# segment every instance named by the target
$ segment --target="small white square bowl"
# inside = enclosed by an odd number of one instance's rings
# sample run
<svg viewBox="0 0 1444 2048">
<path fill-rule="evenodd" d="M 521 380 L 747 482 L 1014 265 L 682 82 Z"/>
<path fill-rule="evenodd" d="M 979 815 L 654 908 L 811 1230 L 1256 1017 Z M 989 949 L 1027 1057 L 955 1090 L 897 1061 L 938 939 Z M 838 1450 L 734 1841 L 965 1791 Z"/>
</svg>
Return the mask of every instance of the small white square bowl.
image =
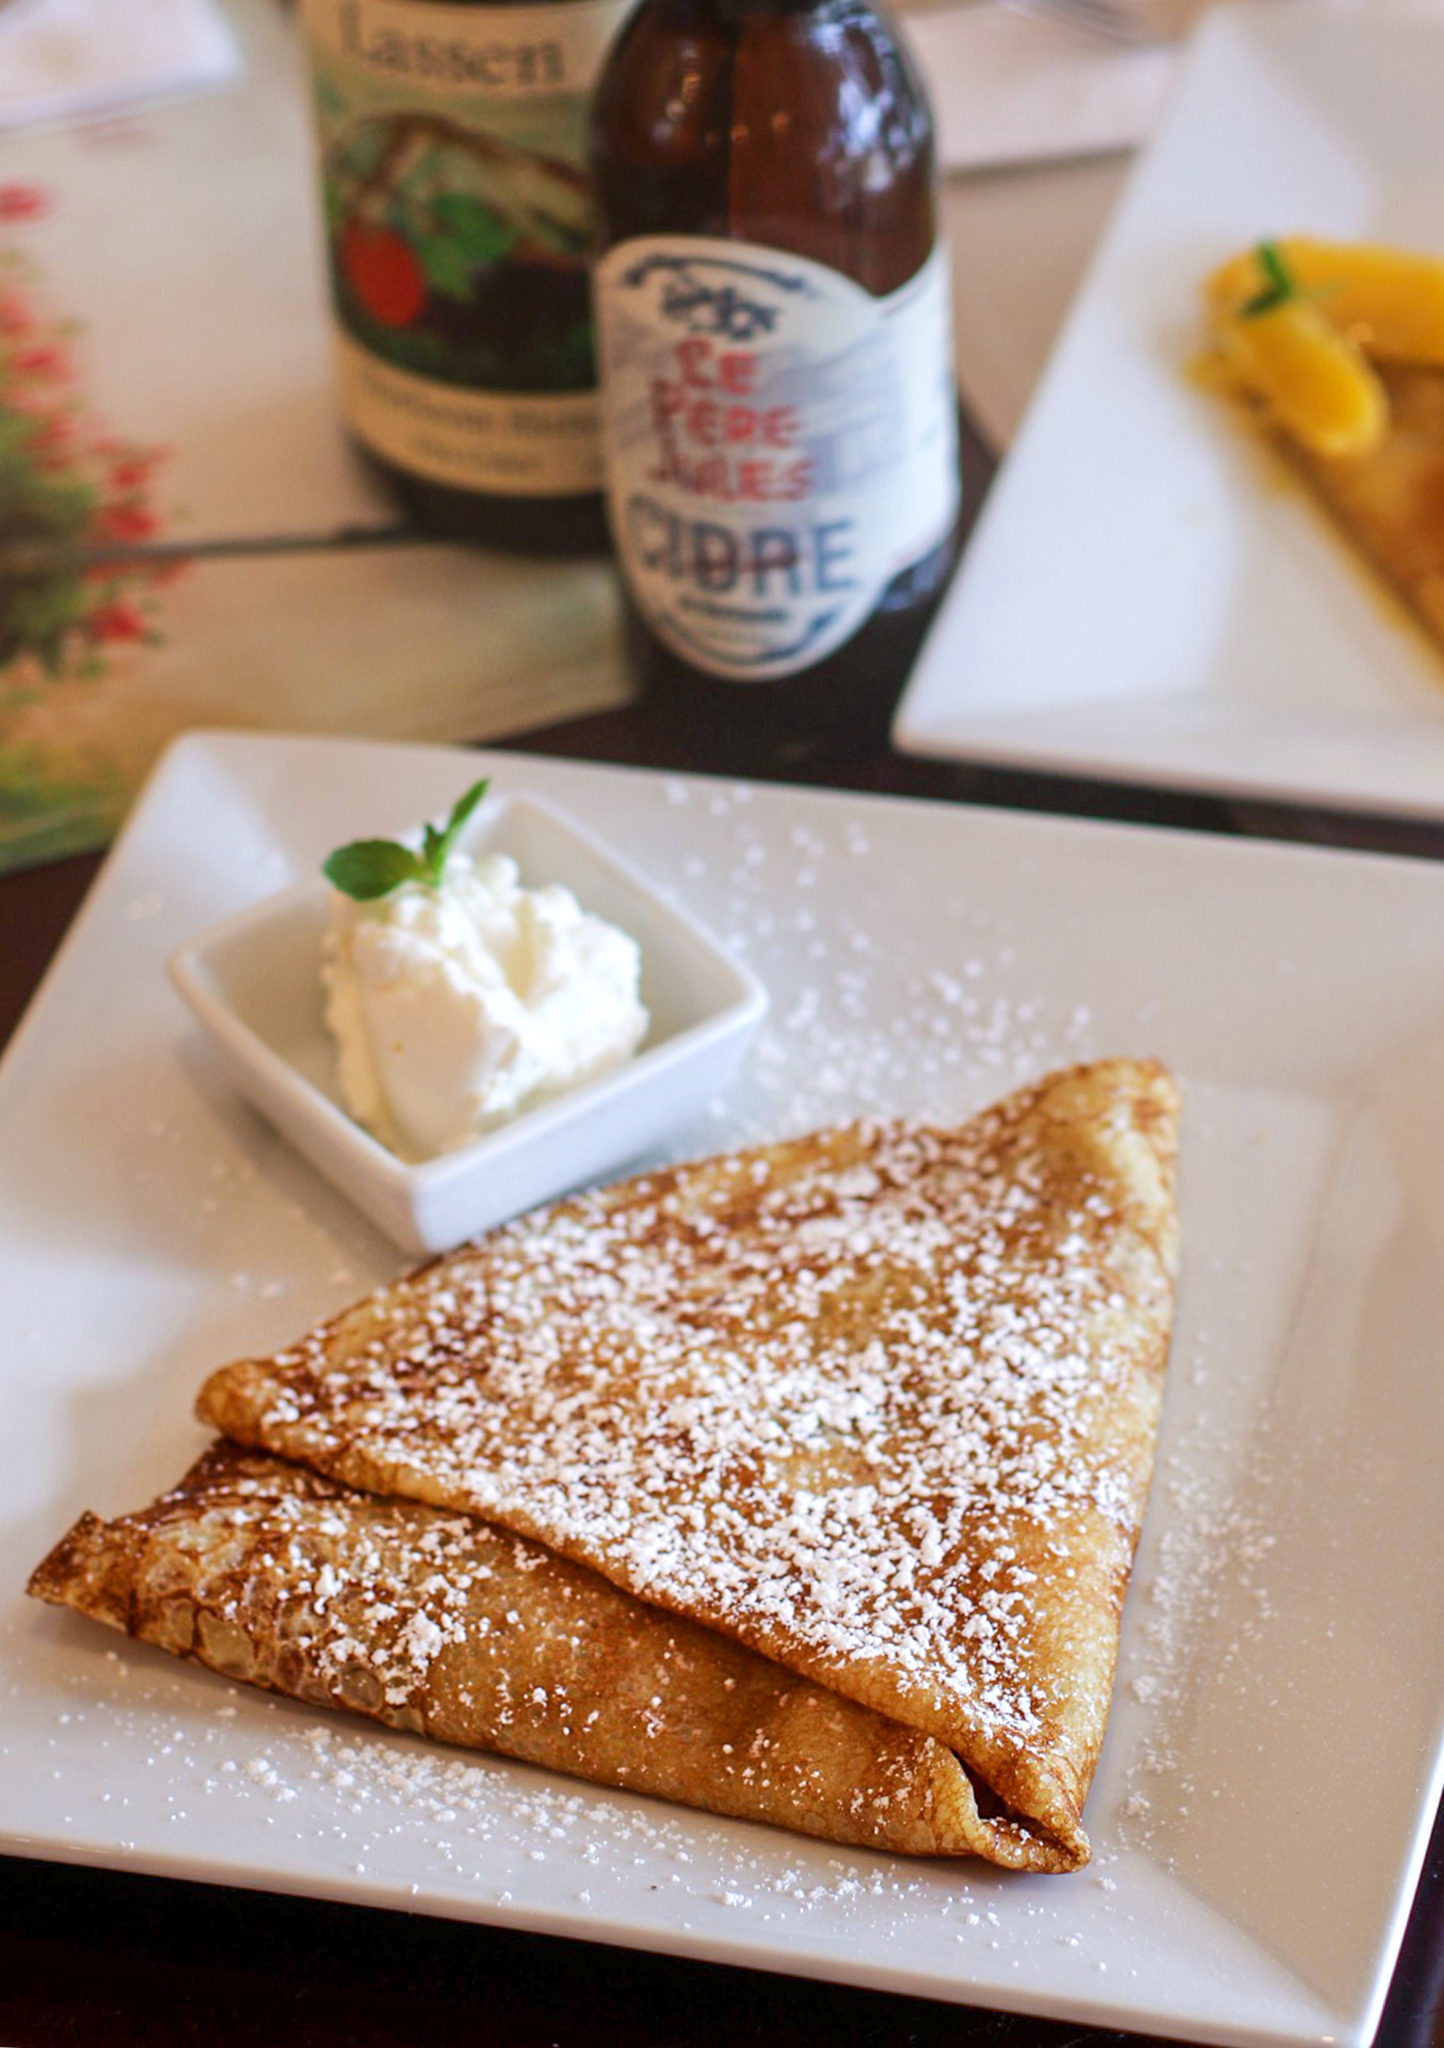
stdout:
<svg viewBox="0 0 1444 2048">
<path fill-rule="evenodd" d="M 637 1158 L 671 1128 L 702 1109 L 729 1077 L 767 1010 L 767 991 L 697 921 L 667 900 L 629 864 L 552 806 L 528 795 L 486 799 L 458 842 L 469 853 L 504 851 L 517 862 L 524 884 L 563 883 L 584 906 L 629 932 L 642 949 L 642 996 L 651 1024 L 634 1058 L 606 1075 L 546 1102 L 460 1148 L 418 1165 L 403 1162 L 347 1114 L 336 1089 L 334 1047 L 325 1025 L 320 953 L 329 915 L 329 886 L 322 878 L 298 885 L 225 921 L 178 949 L 168 964 L 173 983 L 208 1032 L 236 1085 L 336 1187 L 409 1252 L 435 1253 Z"/>
</svg>

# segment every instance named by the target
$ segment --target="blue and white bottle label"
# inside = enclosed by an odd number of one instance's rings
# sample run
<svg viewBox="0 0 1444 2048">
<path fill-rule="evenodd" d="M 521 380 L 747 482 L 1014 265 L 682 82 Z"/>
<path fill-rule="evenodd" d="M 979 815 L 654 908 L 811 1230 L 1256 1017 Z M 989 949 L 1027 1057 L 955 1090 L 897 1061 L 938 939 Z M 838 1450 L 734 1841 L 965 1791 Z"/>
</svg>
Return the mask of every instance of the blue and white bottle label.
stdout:
<svg viewBox="0 0 1444 2048">
<path fill-rule="evenodd" d="M 597 268 L 596 295 L 608 501 L 614 536 L 634 600 L 661 641 L 694 666 L 732 680 L 770 681 L 811 666 L 841 646 L 869 619 L 888 583 L 945 537 L 957 513 L 958 479 L 947 266 L 941 250 L 899 291 L 878 299 L 842 275 L 807 259 L 759 245 L 701 237 L 661 236 L 627 240 L 610 250 Z"/>
</svg>

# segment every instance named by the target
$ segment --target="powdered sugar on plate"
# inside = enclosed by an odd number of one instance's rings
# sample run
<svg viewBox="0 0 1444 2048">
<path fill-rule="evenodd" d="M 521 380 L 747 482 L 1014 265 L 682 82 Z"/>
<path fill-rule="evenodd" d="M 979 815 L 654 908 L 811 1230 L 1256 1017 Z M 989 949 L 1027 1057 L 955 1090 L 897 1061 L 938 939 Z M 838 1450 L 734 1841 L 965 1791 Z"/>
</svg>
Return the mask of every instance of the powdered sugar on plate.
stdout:
<svg viewBox="0 0 1444 2048">
<path fill-rule="evenodd" d="M 669 1158 L 784 1136 L 851 1113 L 956 1121 L 1052 1066 L 1116 1051 L 1166 1057 L 1186 1089 L 1184 1295 L 1160 1461 L 1128 1613 L 1108 1745 L 1088 1813 L 1096 1861 L 1074 1879 L 917 1870 L 564 1785 L 520 1766 L 466 1761 L 464 1788 L 396 1765 L 420 1743 L 270 1702 L 141 1651 L 112 1664 L 81 1623 L 13 1603 L 0 1618 L 0 1779 L 8 1838 L 57 1854 L 548 1927 L 1189 2038 L 1253 2044 L 1370 2037 L 1438 1744 L 1438 1565 L 1416 1539 L 1432 1511 L 1418 1475 L 1438 1471 L 1439 1413 L 1430 1400 L 1441 1138 L 1444 890 L 1423 864 L 823 794 L 651 777 L 498 755 L 479 766 L 573 810 L 747 952 L 773 997 L 767 1033 L 724 1098 L 667 1143 Z M 167 1483 L 200 1440 L 184 1406 L 217 1359 L 271 1346 L 395 1272 L 396 1258 L 233 1100 L 189 1044 L 160 972 L 165 953 L 208 922 L 299 873 L 356 831 L 400 829 L 452 801 L 471 756 L 228 734 L 189 738 L 138 810 L 129 838 L 10 1063 L 1 1148 L 14 1175 L 6 1519 L 15 1556 L 34 1559 L 83 1505 L 115 1513 Z M 1351 1912 L 1341 1924 L 1328 1803 L 1296 1796 L 1301 1771 L 1318 1787 L 1351 1756 Z M 1362 1103 L 1383 1169 L 1340 1178 L 1340 1128 Z M 1384 1713 L 1394 1735 L 1361 1752 L 1342 1740 Z M 95 1061 L 96 991 L 104 991 L 107 1061 Z"/>
<path fill-rule="evenodd" d="M 788 1136 L 842 1116 L 907 1112 L 945 1119 L 978 1108 L 990 1097 L 1054 1067 L 1121 1048 L 1098 1044 L 1091 1008 L 1081 990 L 1061 1004 L 1032 971 L 1005 917 L 960 874 L 930 892 L 931 928 L 924 937 L 898 926 L 889 886 L 877 886 L 879 853 L 869 821 L 861 814 L 797 823 L 779 833 L 774 815 L 760 817 L 749 785 L 701 786 L 672 779 L 658 793 L 666 808 L 703 817 L 709 852 L 688 855 L 673 891 L 717 927 L 769 986 L 773 1005 L 753 1053 L 748 1075 L 713 1112 L 733 1140 Z"/>
</svg>

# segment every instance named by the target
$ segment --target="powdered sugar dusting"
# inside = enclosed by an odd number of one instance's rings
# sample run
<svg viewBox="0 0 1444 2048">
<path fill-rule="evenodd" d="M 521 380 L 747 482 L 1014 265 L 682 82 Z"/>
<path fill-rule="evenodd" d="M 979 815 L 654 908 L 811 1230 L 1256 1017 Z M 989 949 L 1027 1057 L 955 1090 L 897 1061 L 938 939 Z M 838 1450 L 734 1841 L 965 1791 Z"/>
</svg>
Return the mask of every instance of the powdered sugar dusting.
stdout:
<svg viewBox="0 0 1444 2048">
<path fill-rule="evenodd" d="M 709 843 L 727 826 L 720 856 L 688 855 L 680 894 L 718 926 L 772 988 L 775 1005 L 753 1053 L 748 1086 L 717 1105 L 733 1136 L 746 1139 L 798 1132 L 839 1116 L 980 1103 L 989 1095 L 1098 1050 L 1091 1009 L 1080 1000 L 1062 1006 L 1027 986 L 1027 970 L 1003 921 L 969 890 L 965 876 L 937 891 L 930 905 L 933 943 L 916 949 L 874 896 L 874 837 L 863 811 L 801 823 L 780 834 L 773 819 L 754 816 L 746 787 L 711 791 L 706 798 Z M 687 784 L 672 783 L 664 800 L 675 808 L 691 802 Z"/>
<path fill-rule="evenodd" d="M 272 1882 L 299 1855 L 328 1892 L 568 1930 L 578 1935 L 639 1927 L 716 1951 L 796 1968 L 808 1956 L 850 1958 L 883 1927 L 891 1943 L 917 1944 L 938 1969 L 983 1986 L 1044 1957 L 1052 1973 L 1064 1959 L 1089 1977 L 1110 1967 L 1123 1979 L 1139 1974 L 1130 1956 L 1130 1914 L 1104 1856 L 1077 1887 L 1032 1886 L 975 1863 L 936 1866 L 843 1849 L 576 1783 L 519 1765 L 373 1729 L 220 1683 L 141 1650 L 108 1654 L 78 1678 L 51 1753 L 66 1758 L 79 1738 L 98 1769 L 93 1791 L 73 1783 L 66 1795 L 82 1824 L 104 1828 L 121 1858 L 153 1865 L 160 1840 L 180 1855 L 194 1830 L 204 1840 L 222 1817 L 237 1867 Z M 114 1788 L 109 1763 L 117 1754 L 131 1760 L 123 1789 Z"/>
<path fill-rule="evenodd" d="M 991 1874 L 973 1865 L 936 1870 L 680 1809 L 661 1801 L 604 1790 L 498 1758 L 359 1726 L 340 1718 L 312 1719 L 304 1707 L 225 1686 L 208 1674 L 195 1681 L 143 1650 L 104 1657 L 104 1671 L 74 1685 L 74 1705 L 60 1716 L 52 1747 L 62 1757 L 80 1736 L 102 1773 L 92 1801 L 126 1855 L 141 1846 L 129 1834 L 131 1808 L 148 1803 L 147 1779 L 162 1787 L 166 1827 L 180 1831 L 223 1800 L 238 1839 L 295 1841 L 351 1877 L 385 1879 L 421 1860 L 430 1896 L 449 1892 L 462 1910 L 525 1906 L 589 1912 L 595 1888 L 615 1911 L 628 1899 L 651 1916 L 696 1915 L 700 1925 L 719 1907 L 762 1927 L 821 1915 L 846 1924 L 881 1907 L 893 1916 L 921 1912 L 976 1929 L 1000 1924 L 987 1902 Z M 144 1758 L 140 1779 L 121 1792 L 104 1784 L 105 1762 L 115 1747 Z M 77 1784 L 71 1796 L 82 1810 L 88 1794 Z"/>
<path fill-rule="evenodd" d="M 1171 1053 L 1189 1086 L 1188 1275 L 1155 1499 L 1135 1580 L 1112 1731 L 1087 1815 L 1096 1848 L 1090 1872 L 1059 1883 L 952 1866 L 940 1874 L 897 1866 L 554 1781 L 522 1766 L 466 1763 L 464 1798 L 397 1761 L 434 1759 L 423 1742 L 330 1717 L 308 1747 L 313 1715 L 139 1649 L 109 1658 L 94 1631 L 18 1603 L 0 1621 L 8 1660 L 0 1754 L 9 1811 L 59 1852 L 196 1875 L 227 1859 L 242 1881 L 586 1931 L 594 1921 L 650 1946 L 765 1960 L 800 1969 L 1147 2031 L 1177 2023 L 1303 2039 L 1358 2030 L 1388 1932 L 1418 1729 L 1362 1750 L 1321 1740 L 1353 1708 L 1355 1730 L 1439 1697 L 1424 1612 L 1439 1572 L 1413 1540 L 1433 1509 L 1419 1491 L 1439 1467 L 1428 1399 L 1429 1224 L 1438 1199 L 1440 925 L 1417 878 L 1393 877 L 1399 918 L 1380 918 L 1380 874 L 1322 856 L 935 808 L 778 791 L 746 792 L 509 758 L 497 770 L 572 808 L 744 949 L 774 997 L 766 1062 L 750 1057 L 705 1117 L 669 1137 L 669 1156 L 800 1130 L 855 1111 L 949 1121 L 1064 1059 L 1122 1048 Z M 277 887 L 358 825 L 402 825 L 455 793 L 457 756 L 308 754 L 230 737 L 184 743 L 205 773 L 145 807 L 71 966 L 107 990 L 128 1083 L 118 1095 L 58 1005 L 54 1033 L 31 1034 L 28 1072 L 66 1084 L 67 1130 L 103 1132 L 74 1232 L 26 1234 L 14 1349 L 22 1352 L 10 1508 L 17 1557 L 36 1556 L 72 1508 L 127 1505 L 194 1448 L 185 1401 L 216 1358 L 284 1342 L 302 1322 L 396 1272 L 400 1258 L 238 1106 L 166 998 L 163 953 L 252 887 Z M 1385 1085 L 1394 1098 L 1383 1134 L 1410 1200 L 1324 1299 L 1331 1324 L 1265 1415 L 1293 1318 L 1319 1291 L 1290 1258 L 1293 1216 L 1310 1217 L 1337 1164 L 1279 1141 L 1291 1164 L 1258 1192 L 1259 1155 L 1219 1113 L 1219 1093 L 1305 1094 L 1334 1115 Z M 1336 1801 L 1315 1798 L 1315 1838 L 1296 1818 L 1345 1753 L 1363 1877 L 1337 1915 Z M 1352 1445 L 1304 1496 L 1279 1483 L 1333 1417 Z M 1178 1515 L 1195 1558 L 1217 1543 L 1197 1637 Z M 1219 1307 L 1250 1255 L 1261 1269 L 1249 1327 Z M 1246 1211 L 1251 1242 L 1208 1271 L 1221 1212 Z M 1209 1865 L 1176 1816 L 1180 1803 L 1234 1844 Z M 30 1162 L 55 1216 L 66 1151 Z M 163 887 L 170 909 L 114 927 L 117 901 L 140 903 Z M 285 868 L 248 878 L 248 849 L 281 841 Z M 1255 1483 L 1239 1448 L 1269 1432 L 1274 1463 Z M 1367 1198 L 1348 1204 L 1354 1243 L 1380 1216 Z M 1251 1672 L 1257 1712 L 1224 1717 Z M 1014 1052 L 1005 1027 L 1016 1016 L 1037 1053 Z M 1244 1554 L 1244 1589 L 1227 1597 L 1235 1542 Z M 791 842 L 794 803 L 820 849 Z M 1196 1768 L 1203 1737 L 1215 1738 L 1219 1769 Z M 845 859 L 853 820 L 871 849 Z"/>
<path fill-rule="evenodd" d="M 1158 1078 L 1126 1063 L 1018 1096 L 960 1132 L 903 1123 L 844 1127 L 812 1142 L 726 1156 L 553 1207 L 439 1263 L 277 1359 L 221 1377 L 213 1420 L 343 1476 L 504 1519 L 650 1599 L 731 1631 L 756 1648 L 890 1711 L 974 1756 L 1006 1757 L 1039 1745 L 1082 1760 L 1102 1732 L 1109 1658 L 1045 1653 L 1049 1630 L 1105 1646 L 1115 1626 L 1147 1477 L 1149 1430 L 1171 1303 L 1171 1225 L 1128 1166 L 1128 1139 Z M 1118 1142 L 1087 1162 L 1057 1135 L 1070 1117 Z"/>
</svg>

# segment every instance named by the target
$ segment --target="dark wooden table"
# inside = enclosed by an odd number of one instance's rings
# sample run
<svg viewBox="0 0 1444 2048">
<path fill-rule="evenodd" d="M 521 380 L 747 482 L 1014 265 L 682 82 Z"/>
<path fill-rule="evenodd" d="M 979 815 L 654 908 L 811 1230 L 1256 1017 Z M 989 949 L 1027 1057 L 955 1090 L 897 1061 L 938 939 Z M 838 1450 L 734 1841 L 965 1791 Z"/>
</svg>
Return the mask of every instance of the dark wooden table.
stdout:
<svg viewBox="0 0 1444 2048">
<path fill-rule="evenodd" d="M 211 2048 L 442 2048 L 482 2042 L 500 2048 L 762 2048 L 930 2048 L 942 2042 L 984 2048 L 1092 2048 L 1111 2036 L 988 2012 L 444 1920 L 0 1857 L 0 2048 Z M 1208 798 L 908 761 L 884 749 L 863 756 L 819 757 L 762 770 L 767 779 L 1087 815 L 1189 830 L 1283 837 L 1444 858 L 1444 827 L 1226 804 Z M 87 857 L 0 879 L 0 1043 L 11 1032 L 100 863 Z M 1439 1816 L 1379 2035 L 1379 2048 L 1444 2048 L 1444 1813 Z M 641 706 L 530 734 L 509 744 L 532 752 L 672 768 L 705 767 L 671 747 Z M 967 438 L 969 503 L 980 504 L 992 466 L 986 449 Z M 1339 1832 L 1339 1912 L 1349 1911 L 1347 1808 Z"/>
</svg>

